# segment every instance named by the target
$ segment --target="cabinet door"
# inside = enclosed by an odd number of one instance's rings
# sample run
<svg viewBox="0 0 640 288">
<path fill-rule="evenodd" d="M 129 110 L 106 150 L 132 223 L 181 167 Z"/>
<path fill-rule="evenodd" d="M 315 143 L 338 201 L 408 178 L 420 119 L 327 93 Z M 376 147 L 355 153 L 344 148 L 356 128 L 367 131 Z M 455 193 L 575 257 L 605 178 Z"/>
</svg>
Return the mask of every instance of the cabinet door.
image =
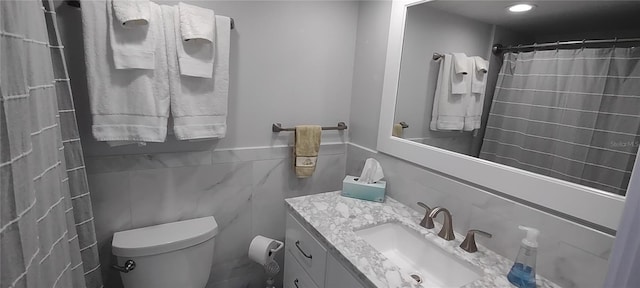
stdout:
<svg viewBox="0 0 640 288">
<path fill-rule="evenodd" d="M 304 269 L 311 277 L 319 287 L 324 287 L 326 259 L 327 252 L 323 246 L 291 215 L 287 213 L 286 228 L 285 247 Z"/>
<path fill-rule="evenodd" d="M 343 266 L 336 259 L 330 255 L 328 255 L 326 263 L 326 272 L 325 287 L 336 288 L 364 288 L 364 286 Z"/>
<path fill-rule="evenodd" d="M 290 251 L 286 250 L 285 254 L 284 279 L 283 288 L 318 288 L 315 284 L 311 279 L 311 278 L 292 255 Z"/>
</svg>

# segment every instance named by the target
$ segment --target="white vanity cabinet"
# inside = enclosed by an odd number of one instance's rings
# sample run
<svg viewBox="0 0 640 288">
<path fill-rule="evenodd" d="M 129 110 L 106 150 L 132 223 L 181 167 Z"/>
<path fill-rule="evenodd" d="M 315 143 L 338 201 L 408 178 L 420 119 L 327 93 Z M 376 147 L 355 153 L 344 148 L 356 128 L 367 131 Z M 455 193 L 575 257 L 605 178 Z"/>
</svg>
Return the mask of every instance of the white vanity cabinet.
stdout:
<svg viewBox="0 0 640 288">
<path fill-rule="evenodd" d="M 291 214 L 287 214 L 286 227 L 285 251 L 284 284 L 284 288 L 365 288 L 360 282 L 328 252 L 326 248 L 305 229 Z"/>
</svg>

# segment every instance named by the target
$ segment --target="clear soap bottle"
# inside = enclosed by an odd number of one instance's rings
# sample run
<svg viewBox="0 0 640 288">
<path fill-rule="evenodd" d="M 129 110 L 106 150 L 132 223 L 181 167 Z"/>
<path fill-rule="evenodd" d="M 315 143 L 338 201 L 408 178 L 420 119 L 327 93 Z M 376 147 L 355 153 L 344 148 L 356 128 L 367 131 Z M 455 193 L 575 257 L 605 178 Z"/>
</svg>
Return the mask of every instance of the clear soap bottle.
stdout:
<svg viewBox="0 0 640 288">
<path fill-rule="evenodd" d="M 519 229 L 527 231 L 527 236 L 522 240 L 519 252 L 515 260 L 515 262 L 507 276 L 510 283 L 520 288 L 536 288 L 535 270 L 538 242 L 537 244 L 537 237 L 539 233 L 538 229 L 523 226 L 519 226 Z"/>
</svg>

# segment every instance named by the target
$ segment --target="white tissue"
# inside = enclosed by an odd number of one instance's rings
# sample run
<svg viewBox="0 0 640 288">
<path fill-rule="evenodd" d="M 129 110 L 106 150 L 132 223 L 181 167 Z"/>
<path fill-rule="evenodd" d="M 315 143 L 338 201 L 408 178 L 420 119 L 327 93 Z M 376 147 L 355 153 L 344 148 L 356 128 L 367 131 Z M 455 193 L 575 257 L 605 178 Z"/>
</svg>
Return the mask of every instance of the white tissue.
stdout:
<svg viewBox="0 0 640 288">
<path fill-rule="evenodd" d="M 384 177 L 384 174 L 381 166 L 379 162 L 372 158 L 368 158 L 366 161 L 361 174 L 359 178 L 355 181 L 361 183 L 371 184 L 380 180 Z"/>
</svg>

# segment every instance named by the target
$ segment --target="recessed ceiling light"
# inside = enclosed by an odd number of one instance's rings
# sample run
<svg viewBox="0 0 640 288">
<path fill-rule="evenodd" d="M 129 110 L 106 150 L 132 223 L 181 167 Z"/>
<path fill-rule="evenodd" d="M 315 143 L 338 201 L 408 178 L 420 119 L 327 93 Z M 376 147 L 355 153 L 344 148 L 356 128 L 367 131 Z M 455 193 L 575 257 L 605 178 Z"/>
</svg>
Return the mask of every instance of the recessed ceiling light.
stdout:
<svg viewBox="0 0 640 288">
<path fill-rule="evenodd" d="M 536 6 L 529 4 L 516 4 L 509 7 L 508 8 L 509 11 L 515 13 L 520 13 L 527 12 L 533 9 Z"/>
</svg>

